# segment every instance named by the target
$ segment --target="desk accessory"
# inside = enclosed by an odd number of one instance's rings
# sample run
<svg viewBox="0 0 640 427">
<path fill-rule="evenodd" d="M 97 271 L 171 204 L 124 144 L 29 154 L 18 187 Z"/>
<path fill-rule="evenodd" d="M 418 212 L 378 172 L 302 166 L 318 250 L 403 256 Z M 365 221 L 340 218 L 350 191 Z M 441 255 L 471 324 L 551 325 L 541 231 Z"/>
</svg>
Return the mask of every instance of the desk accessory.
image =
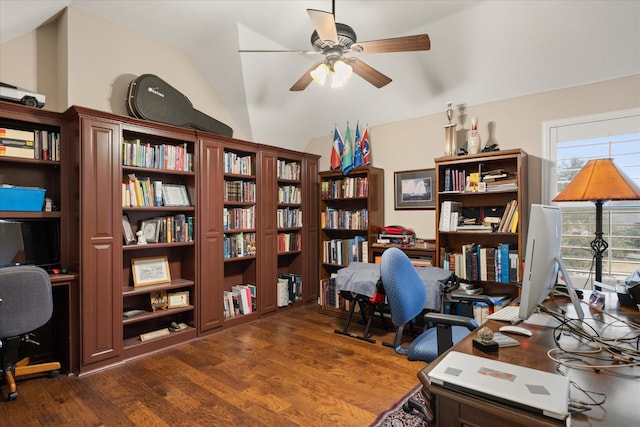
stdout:
<svg viewBox="0 0 640 427">
<path fill-rule="evenodd" d="M 478 338 L 473 338 L 473 347 L 478 349 L 486 353 L 498 352 L 499 347 L 498 343 L 493 340 L 494 336 L 494 332 L 487 327 L 482 327 L 477 333 Z"/>
</svg>

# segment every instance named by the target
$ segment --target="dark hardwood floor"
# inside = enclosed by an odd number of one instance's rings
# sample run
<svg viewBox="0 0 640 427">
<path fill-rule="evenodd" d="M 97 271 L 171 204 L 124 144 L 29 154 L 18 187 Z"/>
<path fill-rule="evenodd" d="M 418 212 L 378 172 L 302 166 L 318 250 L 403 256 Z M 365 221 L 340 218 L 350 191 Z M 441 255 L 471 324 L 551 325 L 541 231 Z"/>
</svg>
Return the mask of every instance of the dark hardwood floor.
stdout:
<svg viewBox="0 0 640 427">
<path fill-rule="evenodd" d="M 417 372 L 425 365 L 421 362 L 410 362 L 380 342 L 391 341 L 393 334 L 378 328 L 372 328 L 375 344 L 334 333 L 334 329 L 343 327 L 344 319 L 320 313 L 318 307 L 313 305 L 293 309 L 261 320 L 131 361 L 109 369 L 81 377 L 36 378 L 18 383 L 19 398 L 14 402 L 0 401 L 0 423 L 3 427 L 48 425 L 97 426 L 147 425 L 152 426 L 367 426 L 409 391 L 418 385 Z M 364 326 L 354 322 L 350 330 L 361 334 Z"/>
</svg>

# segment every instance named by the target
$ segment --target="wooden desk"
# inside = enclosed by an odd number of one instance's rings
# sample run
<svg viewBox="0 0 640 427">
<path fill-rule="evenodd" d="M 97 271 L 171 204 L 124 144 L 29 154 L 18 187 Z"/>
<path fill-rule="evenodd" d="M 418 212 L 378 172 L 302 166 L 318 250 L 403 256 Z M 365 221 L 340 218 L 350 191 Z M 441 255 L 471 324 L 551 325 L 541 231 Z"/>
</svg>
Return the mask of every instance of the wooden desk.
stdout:
<svg viewBox="0 0 640 427">
<path fill-rule="evenodd" d="M 79 312 L 77 275 L 73 274 L 57 274 L 50 276 L 52 286 L 53 306 L 53 312 L 51 321 L 53 326 L 52 337 L 52 344 L 53 356 L 61 363 L 63 370 L 70 374 L 76 373 L 79 368 Z"/>
<path fill-rule="evenodd" d="M 530 325 L 523 323 L 519 324 L 533 332 L 532 338 L 512 335 L 520 341 L 520 346 L 501 348 L 497 354 L 492 355 L 484 353 L 472 347 L 473 333 L 454 346 L 451 350 L 488 358 L 550 372 L 560 371 L 585 390 L 606 394 L 606 402 L 600 406 L 593 406 L 587 412 L 571 415 L 571 426 L 626 426 L 637 425 L 640 415 L 640 366 L 611 369 L 602 369 L 598 374 L 593 369 L 561 367 L 547 356 L 547 350 L 556 347 L 553 336 L 553 329 Z M 540 416 L 464 393 L 450 390 L 429 382 L 428 373 L 437 363 L 438 359 L 419 372 L 418 376 L 431 397 L 431 406 L 435 416 L 434 422 L 438 427 L 459 426 L 489 426 L 493 427 L 532 426 L 564 426 L 565 422 Z M 616 293 L 607 293 L 606 311 L 626 320 L 640 323 L 640 314 L 635 307 L 619 306 Z M 585 317 L 599 332 L 603 330 L 602 324 L 593 321 L 599 319 L 611 322 L 613 319 L 583 305 Z M 571 399 L 588 402 L 589 398 L 572 386 L 570 393 Z M 564 346 L 576 346 L 577 340 L 569 336 L 561 336 L 560 343 Z M 505 323 L 489 320 L 485 325 L 495 331 Z M 604 333 L 622 334 L 621 328 L 609 328 Z M 588 300 L 588 292 L 583 301 Z M 605 360 L 602 364 L 611 364 Z M 604 359 L 608 354 L 602 353 Z"/>
</svg>

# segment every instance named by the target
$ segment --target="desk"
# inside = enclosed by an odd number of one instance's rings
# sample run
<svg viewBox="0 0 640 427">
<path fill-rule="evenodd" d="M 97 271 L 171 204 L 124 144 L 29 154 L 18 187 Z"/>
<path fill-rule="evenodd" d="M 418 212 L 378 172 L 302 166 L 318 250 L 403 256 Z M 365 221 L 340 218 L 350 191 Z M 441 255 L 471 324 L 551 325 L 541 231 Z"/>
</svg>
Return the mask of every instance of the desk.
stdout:
<svg viewBox="0 0 640 427">
<path fill-rule="evenodd" d="M 19 347 L 19 358 L 29 357 L 32 363 L 39 363 L 53 361 L 61 362 L 62 372 L 73 373 L 78 372 L 79 362 L 79 318 L 78 297 L 77 274 L 50 274 L 52 288 L 53 310 L 51 318 L 46 324 L 32 332 L 39 345 L 26 342 L 21 343 Z"/>
<path fill-rule="evenodd" d="M 431 406 L 435 416 L 434 422 L 438 427 L 459 426 L 490 426 L 494 427 L 531 426 L 564 426 L 565 422 L 540 416 L 480 398 L 461 392 L 449 390 L 429 382 L 428 373 L 437 363 L 438 359 L 419 372 L 418 376 L 426 390 L 431 396 Z M 626 426 L 637 425 L 640 414 L 640 367 L 628 367 L 606 370 L 597 373 L 590 369 L 567 368 L 563 366 L 560 370 L 583 389 L 606 394 L 606 403 L 581 414 L 572 414 L 571 419 L 571 426 Z M 555 346 L 552 329 L 522 323 L 518 325 L 533 331 L 532 338 L 511 335 L 520 341 L 520 345 L 515 347 L 501 348 L 497 354 L 492 355 L 484 353 L 472 347 L 472 340 L 476 334 L 471 334 L 451 349 L 457 351 L 550 372 L 556 372 L 557 364 L 547 357 L 547 351 Z M 635 307 L 619 306 L 616 293 L 607 293 L 606 310 L 622 319 L 640 322 L 640 314 Z M 585 318 L 598 319 L 601 315 L 584 305 Z M 571 386 L 571 398 L 584 401 L 589 399 Z M 505 323 L 494 321 L 489 321 L 484 324 L 495 331 Z M 570 343 L 571 337 L 562 337 L 560 342 Z M 584 301 L 589 300 L 586 293 Z"/>
</svg>

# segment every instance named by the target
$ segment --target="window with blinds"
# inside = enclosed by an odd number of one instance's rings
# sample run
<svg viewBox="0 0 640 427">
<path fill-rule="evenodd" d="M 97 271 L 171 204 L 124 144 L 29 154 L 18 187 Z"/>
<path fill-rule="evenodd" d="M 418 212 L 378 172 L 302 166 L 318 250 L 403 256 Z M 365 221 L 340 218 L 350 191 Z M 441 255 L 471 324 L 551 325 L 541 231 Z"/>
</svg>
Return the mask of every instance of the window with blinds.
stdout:
<svg viewBox="0 0 640 427">
<path fill-rule="evenodd" d="M 551 200 L 569 183 L 587 161 L 602 158 L 611 158 L 626 175 L 640 185 L 640 109 L 609 113 L 596 116 L 583 117 L 545 123 L 544 127 L 542 185 L 543 203 L 552 204 Z M 632 273 L 640 268 L 640 201 L 605 202 L 603 212 L 603 236 L 609 246 L 603 257 L 603 283 L 620 284 Z M 595 204 L 586 202 L 556 203 L 562 210 L 563 222 L 562 254 L 574 283 L 578 287 L 589 287 L 593 278 L 594 265 L 590 244 L 595 236 Z"/>
</svg>

